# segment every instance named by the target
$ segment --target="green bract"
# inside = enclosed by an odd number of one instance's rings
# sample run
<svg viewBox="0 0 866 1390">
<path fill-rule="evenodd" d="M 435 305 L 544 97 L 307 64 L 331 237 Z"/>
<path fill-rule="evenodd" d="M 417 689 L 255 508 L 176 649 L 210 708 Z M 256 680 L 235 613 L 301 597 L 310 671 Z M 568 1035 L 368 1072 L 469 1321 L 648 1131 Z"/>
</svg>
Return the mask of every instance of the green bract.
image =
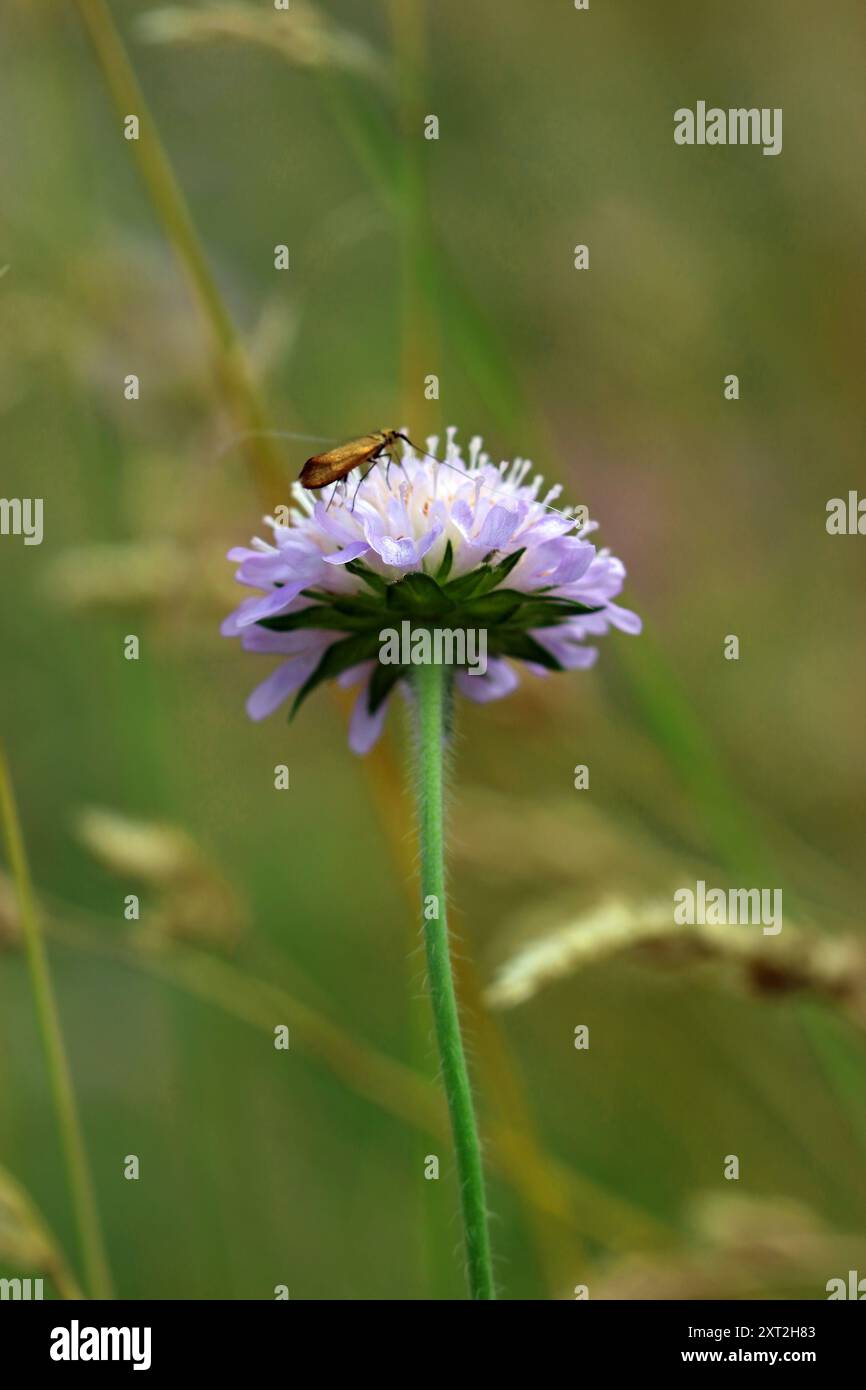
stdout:
<svg viewBox="0 0 866 1390">
<path fill-rule="evenodd" d="M 261 620 L 259 626 L 280 633 L 304 628 L 344 632 L 346 636 L 328 647 L 314 671 L 298 691 L 290 713 L 294 714 L 309 693 L 319 685 L 364 662 L 376 659 L 381 647 L 381 629 L 398 621 L 410 620 L 413 627 L 486 630 L 488 654 L 497 657 L 512 657 L 553 670 L 563 669 L 556 658 L 531 637 L 532 630 L 553 627 L 578 616 L 599 612 L 599 608 L 539 591 L 529 594 L 501 586 L 525 552 L 520 548 L 495 564 L 484 563 L 465 575 L 448 580 L 453 560 L 450 541 L 435 577 L 416 571 L 391 584 L 358 560 L 347 563 L 346 569 L 364 582 L 367 591 L 351 596 L 337 596 L 312 588 L 303 594 L 314 602 L 298 612 Z M 378 664 L 370 682 L 368 700 L 369 713 L 375 712 L 407 669 L 403 666 Z"/>
</svg>

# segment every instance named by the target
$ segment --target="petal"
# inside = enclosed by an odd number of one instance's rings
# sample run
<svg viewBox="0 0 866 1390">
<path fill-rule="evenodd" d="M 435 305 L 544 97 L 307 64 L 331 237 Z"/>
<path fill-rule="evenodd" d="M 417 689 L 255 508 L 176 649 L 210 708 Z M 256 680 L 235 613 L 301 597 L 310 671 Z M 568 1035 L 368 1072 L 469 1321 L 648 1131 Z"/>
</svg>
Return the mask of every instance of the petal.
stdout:
<svg viewBox="0 0 866 1390">
<path fill-rule="evenodd" d="M 377 663 L 373 661 L 365 661 L 343 671 L 337 678 L 337 684 L 342 688 L 350 688 L 361 680 L 363 680 L 370 674 Z"/>
<path fill-rule="evenodd" d="M 245 616 L 260 603 L 260 597 L 249 597 L 243 601 L 235 611 L 223 620 L 220 629 L 222 635 L 228 637 L 239 636 L 245 627 Z"/>
<path fill-rule="evenodd" d="M 331 630 L 309 629 L 301 629 L 285 632 L 279 632 L 255 626 L 244 630 L 241 635 L 242 645 L 245 650 L 268 654 L 296 655 L 309 651 L 316 650 L 320 654 L 334 641 L 338 640 L 343 634 Z"/>
<path fill-rule="evenodd" d="M 249 607 L 243 605 L 233 616 L 238 630 L 252 625 L 264 618 L 271 617 L 281 613 L 291 604 L 305 586 L 307 581 L 299 581 L 293 584 L 276 589 L 259 599 L 255 599 Z"/>
<path fill-rule="evenodd" d="M 551 582 L 557 586 L 574 583 L 585 575 L 596 555 L 595 545 L 582 541 L 575 537 L 565 537 L 551 544 L 561 547 L 561 557 L 551 577 Z"/>
<path fill-rule="evenodd" d="M 570 624 L 557 628 L 534 629 L 530 635 L 559 661 L 565 670 L 587 669 L 595 663 L 598 653 L 596 648 L 588 648 L 579 644 L 578 632 L 570 631 Z"/>
<path fill-rule="evenodd" d="M 451 505 L 451 520 L 466 540 L 470 539 L 474 518 L 474 513 L 465 497 L 458 497 Z"/>
<path fill-rule="evenodd" d="M 357 539 L 358 531 L 358 525 L 347 519 L 342 508 L 334 513 L 330 513 L 324 503 L 318 501 L 315 506 L 313 514 L 318 525 L 325 533 L 342 543 L 348 543 Z"/>
<path fill-rule="evenodd" d="M 326 564 L 339 565 L 348 563 L 367 553 L 370 548 L 366 541 L 360 540 L 349 543 L 344 549 L 322 557 Z"/>
<path fill-rule="evenodd" d="M 377 531 L 369 525 L 365 527 L 369 545 L 385 563 L 397 568 L 406 569 L 419 565 L 421 560 L 441 534 L 441 523 L 437 521 L 427 532 L 417 539 L 406 537 L 395 538 Z"/>
<path fill-rule="evenodd" d="M 522 513 L 496 504 L 490 509 L 481 526 L 477 535 L 472 538 L 473 543 L 488 549 L 498 549 L 505 545 L 511 538 L 522 519 Z"/>
<path fill-rule="evenodd" d="M 250 552 L 243 560 L 235 575 L 237 582 L 260 588 L 265 588 L 277 583 L 286 583 L 302 579 L 310 580 L 318 573 L 321 560 L 321 549 L 309 540 L 299 541 L 293 537 L 277 549 L 271 548 L 261 551 Z"/>
<path fill-rule="evenodd" d="M 289 695 L 299 688 L 316 667 L 320 658 L 320 651 L 314 651 L 308 654 L 294 658 L 278 666 L 250 695 L 246 703 L 246 709 L 250 718 L 257 721 L 266 717 L 272 713 L 286 700 Z"/>
<path fill-rule="evenodd" d="M 613 603 L 608 603 L 604 611 L 604 616 L 608 617 L 612 625 L 625 632 L 636 635 L 642 631 L 642 621 L 640 616 L 627 609 Z"/>
<path fill-rule="evenodd" d="M 226 555 L 229 560 L 240 564 L 247 560 L 261 556 L 262 551 L 240 546 L 231 549 Z M 267 553 L 271 553 L 272 549 L 270 546 Z"/>
<path fill-rule="evenodd" d="M 582 577 L 579 591 L 572 595 L 588 602 L 603 602 L 620 592 L 625 576 L 625 569 L 621 561 L 605 552 L 600 552 L 595 557 L 591 565 Z"/>
<path fill-rule="evenodd" d="M 349 745 L 351 750 L 358 755 L 363 755 L 370 751 L 380 736 L 388 705 L 388 699 L 384 700 L 374 714 L 370 714 L 368 707 L 368 685 L 364 683 L 352 711 L 349 728 Z"/>
<path fill-rule="evenodd" d="M 494 658 L 489 661 L 485 675 L 473 676 L 461 669 L 456 675 L 456 683 L 462 694 L 477 703 L 487 703 L 504 697 L 511 693 L 519 684 L 519 679 L 513 667 L 502 658 Z"/>
</svg>

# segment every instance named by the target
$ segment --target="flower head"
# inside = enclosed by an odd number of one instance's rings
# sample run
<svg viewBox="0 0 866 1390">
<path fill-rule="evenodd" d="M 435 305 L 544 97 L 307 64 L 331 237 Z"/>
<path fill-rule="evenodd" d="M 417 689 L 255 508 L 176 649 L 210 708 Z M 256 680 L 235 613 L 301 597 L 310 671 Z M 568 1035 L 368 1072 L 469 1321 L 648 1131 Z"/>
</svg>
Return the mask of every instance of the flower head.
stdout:
<svg viewBox="0 0 866 1390">
<path fill-rule="evenodd" d="M 474 437 L 465 460 L 450 428 L 441 462 L 405 444 L 399 467 L 376 464 L 353 498 L 337 483 L 315 497 L 295 483 L 288 524 L 266 517 L 273 538 L 229 551 L 239 583 L 264 592 L 244 600 L 222 626 L 223 635 L 240 638 L 245 649 L 284 658 L 246 702 L 250 717 L 261 720 L 293 695 L 293 710 L 324 679 L 361 687 L 350 723 L 350 746 L 365 753 L 379 737 L 390 692 L 408 677 L 408 665 L 380 660 L 383 630 L 408 624 L 411 630 L 483 631 L 490 656 L 483 675 L 457 664 L 455 683 L 463 694 L 481 703 L 503 697 L 518 685 L 515 661 L 537 673 L 590 667 L 598 653 L 586 640 L 604 635 L 611 626 L 634 634 L 641 630 L 640 618 L 615 603 L 626 573 L 620 560 L 585 539 L 597 525 L 551 505 L 562 489 L 555 487 L 545 493 L 528 460 L 494 466 Z M 438 440 L 429 439 L 430 455 L 436 455 Z"/>
</svg>

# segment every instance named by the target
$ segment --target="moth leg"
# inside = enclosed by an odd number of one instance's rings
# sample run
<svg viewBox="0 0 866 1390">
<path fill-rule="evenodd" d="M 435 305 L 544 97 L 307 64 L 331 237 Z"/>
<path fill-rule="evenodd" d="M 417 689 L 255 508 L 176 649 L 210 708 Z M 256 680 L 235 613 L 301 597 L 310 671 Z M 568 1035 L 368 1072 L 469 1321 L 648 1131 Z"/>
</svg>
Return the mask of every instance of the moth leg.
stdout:
<svg viewBox="0 0 866 1390">
<path fill-rule="evenodd" d="M 400 459 L 398 458 L 389 450 L 386 455 L 387 459 L 385 477 L 386 483 L 390 492 L 389 474 L 392 463 L 399 468 L 405 473 L 405 469 Z"/>
<path fill-rule="evenodd" d="M 355 501 L 362 485 L 362 484 L 373 470 L 371 466 L 360 478 L 353 495 L 350 510 L 354 512 L 354 507 Z M 372 466 L 375 467 L 375 462 Z"/>
<path fill-rule="evenodd" d="M 334 486 L 329 501 L 326 506 L 325 511 L 329 510 L 339 491 L 341 500 L 345 500 L 347 490 L 347 486 L 345 478 L 341 478 Z"/>
</svg>

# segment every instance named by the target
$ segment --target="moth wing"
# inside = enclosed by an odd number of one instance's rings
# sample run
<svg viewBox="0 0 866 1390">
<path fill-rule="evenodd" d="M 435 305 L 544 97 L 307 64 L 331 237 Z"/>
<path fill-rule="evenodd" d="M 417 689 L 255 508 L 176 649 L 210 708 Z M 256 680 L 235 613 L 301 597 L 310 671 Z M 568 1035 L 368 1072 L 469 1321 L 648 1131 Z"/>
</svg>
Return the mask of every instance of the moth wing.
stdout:
<svg viewBox="0 0 866 1390">
<path fill-rule="evenodd" d="M 331 453 L 312 457 L 306 461 L 299 476 L 299 481 L 304 488 L 311 489 L 320 488 L 344 475 L 343 471 L 335 468 Z"/>
<path fill-rule="evenodd" d="M 382 447 L 383 439 L 382 434 L 371 434 L 337 447 L 332 450 L 309 458 L 305 463 L 298 479 L 302 486 L 312 489 L 322 487 L 347 475 L 353 468 L 367 461 Z"/>
</svg>

